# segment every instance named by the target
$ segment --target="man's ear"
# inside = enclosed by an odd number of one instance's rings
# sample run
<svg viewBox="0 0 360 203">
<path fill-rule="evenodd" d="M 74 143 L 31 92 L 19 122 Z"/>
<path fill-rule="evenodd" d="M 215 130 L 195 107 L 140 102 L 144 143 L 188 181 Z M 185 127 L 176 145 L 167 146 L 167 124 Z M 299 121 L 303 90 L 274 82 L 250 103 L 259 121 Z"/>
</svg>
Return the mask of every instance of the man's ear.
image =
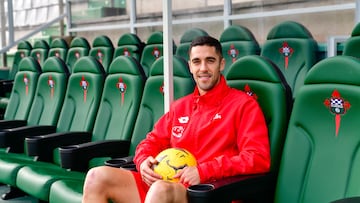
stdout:
<svg viewBox="0 0 360 203">
<path fill-rule="evenodd" d="M 222 72 L 224 70 L 226 62 L 224 58 L 222 58 L 220 64 L 220 72 Z"/>
</svg>

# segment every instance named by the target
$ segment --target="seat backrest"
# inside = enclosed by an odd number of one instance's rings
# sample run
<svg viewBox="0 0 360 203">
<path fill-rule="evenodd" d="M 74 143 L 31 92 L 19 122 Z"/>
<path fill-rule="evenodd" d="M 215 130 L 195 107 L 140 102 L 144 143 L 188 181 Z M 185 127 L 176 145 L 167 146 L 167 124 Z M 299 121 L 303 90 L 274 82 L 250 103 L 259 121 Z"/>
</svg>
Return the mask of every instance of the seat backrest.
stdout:
<svg viewBox="0 0 360 203">
<path fill-rule="evenodd" d="M 34 42 L 33 49 L 31 51 L 30 56 L 36 59 L 40 65 L 41 67 L 47 58 L 49 50 L 49 46 L 47 42 L 45 40 L 39 39 Z"/>
<path fill-rule="evenodd" d="M 198 28 L 192 28 L 185 31 L 185 33 L 181 36 L 180 40 L 180 44 L 177 47 L 175 55 L 183 57 L 187 62 L 189 59 L 189 51 L 190 45 L 193 39 L 194 39 L 197 37 L 204 36 L 208 36 L 208 34 L 205 30 Z"/>
<path fill-rule="evenodd" d="M 243 26 L 237 25 L 231 25 L 224 30 L 221 34 L 219 40 L 222 46 L 222 53 L 225 60 L 225 67 L 223 71 L 225 75 L 228 69 L 235 61 L 241 57 L 248 55 L 256 55 L 260 53 L 260 49 L 259 45 L 252 32 L 247 28 Z"/>
<path fill-rule="evenodd" d="M 83 56 L 88 56 L 90 49 L 90 45 L 88 41 L 85 38 L 81 37 L 75 37 L 71 42 L 68 50 L 66 59 L 65 61 L 71 73 L 72 71 L 72 69 L 77 60 Z"/>
<path fill-rule="evenodd" d="M 162 57 L 154 63 L 151 68 L 150 73 L 145 85 L 141 102 L 140 107 L 134 129 L 131 141 L 130 151 L 130 155 L 133 155 L 136 147 L 140 141 L 144 139 L 147 133 L 152 130 L 153 126 L 157 121 L 164 113 L 164 100 L 163 83 L 164 79 L 163 74 L 163 57 Z M 188 64 L 185 60 L 180 57 L 174 56 L 173 61 L 173 79 L 174 95 L 174 99 L 177 99 L 186 95 L 193 92 L 195 84 L 191 74 L 189 70 Z"/>
<path fill-rule="evenodd" d="M 52 40 L 49 51 L 48 56 L 49 57 L 55 56 L 60 58 L 64 61 L 66 60 L 67 54 L 69 47 L 65 39 L 61 38 L 57 38 L 53 40 Z"/>
<path fill-rule="evenodd" d="M 92 47 L 90 50 L 89 55 L 95 57 L 102 65 L 106 73 L 107 71 L 108 73 L 108 69 L 113 58 L 114 48 L 114 47 L 109 37 L 108 37 L 104 35 L 100 35 L 102 36 L 98 36 L 93 40 Z"/>
<path fill-rule="evenodd" d="M 348 39 L 346 41 L 343 48 L 343 52 L 342 54 L 347 56 L 351 56 L 355 57 L 360 58 L 360 49 L 359 51 L 360 43 L 360 23 L 358 23 L 353 29 L 351 35 L 352 36 Z"/>
<path fill-rule="evenodd" d="M 53 56 L 48 58 L 45 62 L 42 68 L 42 73 L 39 77 L 34 98 L 31 107 L 27 121 L 27 125 L 56 125 L 62 106 L 68 81 L 69 73 L 68 69 L 65 63 L 62 59 Z"/>
<path fill-rule="evenodd" d="M 105 73 L 103 68 L 99 62 L 94 57 L 88 56 L 83 56 L 75 64 L 72 72 L 69 78 L 64 100 L 57 125 L 57 132 L 78 131 L 85 131 L 92 132 L 93 127 L 100 101 L 104 83 Z"/>
<path fill-rule="evenodd" d="M 148 39 L 144 48 L 141 58 L 140 63 L 144 70 L 146 76 L 148 77 L 149 75 L 150 68 L 154 62 L 162 56 L 163 56 L 163 32 L 157 31 L 158 32 L 153 32 Z M 175 53 L 176 49 L 175 43 L 173 41 L 173 54 Z"/>
<path fill-rule="evenodd" d="M 126 56 L 130 56 L 134 58 L 138 61 L 140 61 L 143 49 L 145 45 L 136 34 L 130 33 L 125 33 L 120 37 L 118 41 L 117 46 L 114 51 L 114 54 L 113 59 L 114 59 L 119 56 L 123 55 Z"/>
<path fill-rule="evenodd" d="M 13 120 L 17 119 L 22 120 L 26 120 L 31 107 L 36 89 L 38 78 L 41 72 L 41 68 L 37 61 L 33 58 L 29 56 L 22 59 L 19 65 L 19 70 L 16 75 L 14 80 L 14 84 L 11 93 L 8 104 L 5 111 L 4 118 L 6 120 Z"/>
<path fill-rule="evenodd" d="M 308 73 L 305 79 L 304 86 L 300 88 L 295 100 L 287 132 L 280 168 L 275 198 L 276 202 L 329 202 L 346 197 L 356 196 L 360 195 L 359 179 L 360 175 L 360 159 L 359 148 L 360 138 L 359 134 L 360 128 L 359 124 L 360 106 L 360 62 L 357 58 L 346 56 L 337 56 L 325 59 L 315 65 Z"/>
<path fill-rule="evenodd" d="M 17 73 L 19 68 L 18 67 L 21 60 L 25 57 L 29 56 L 32 49 L 32 45 L 27 41 L 20 41 L 17 47 L 16 53 L 15 51 L 13 63 L 9 72 L 8 79 L 13 80 L 15 77 L 16 73 Z"/>
<path fill-rule="evenodd" d="M 267 57 L 276 64 L 283 73 L 288 83 L 292 90 L 293 97 L 296 98 L 296 92 L 303 84 L 307 72 L 317 61 L 317 43 L 304 25 L 291 21 L 285 21 L 273 27 L 268 34 L 266 40 L 261 49 L 261 55 Z"/>
<path fill-rule="evenodd" d="M 278 170 L 284 141 L 287 129 L 289 116 L 291 111 L 292 101 L 292 97 L 290 88 L 281 72 L 276 65 L 264 57 L 255 55 L 241 57 L 230 66 L 226 76 L 225 77 L 229 86 L 243 91 L 257 100 L 264 114 L 268 128 L 271 150 L 271 172 L 277 172 Z"/>
<path fill-rule="evenodd" d="M 143 90 L 146 79 L 145 75 L 138 61 L 132 57 L 120 56 L 113 60 L 110 66 L 108 75 L 106 78 L 103 92 L 100 106 L 98 112 L 93 132 L 93 140 L 106 140 L 113 139 L 130 140 L 139 108 Z"/>
</svg>

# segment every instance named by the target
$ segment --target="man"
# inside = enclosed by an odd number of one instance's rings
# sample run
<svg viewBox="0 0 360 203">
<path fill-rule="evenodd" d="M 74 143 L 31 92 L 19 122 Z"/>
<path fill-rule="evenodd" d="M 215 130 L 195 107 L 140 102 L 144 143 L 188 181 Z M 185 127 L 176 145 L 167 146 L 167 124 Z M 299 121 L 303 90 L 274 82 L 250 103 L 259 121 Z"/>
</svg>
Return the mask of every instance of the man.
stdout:
<svg viewBox="0 0 360 203">
<path fill-rule="evenodd" d="M 220 72 L 224 69 L 225 61 L 222 56 L 222 49 L 219 41 L 209 36 L 196 38 L 190 46 L 189 55 L 189 64 L 190 70 L 196 82 L 196 87 L 193 94 L 188 95 L 174 102 L 171 106 L 170 111 L 161 117 L 147 137 L 138 145 L 134 159 L 138 172 L 131 172 L 126 170 L 104 166 L 92 169 L 88 173 L 85 181 L 83 203 L 95 203 L 106 202 L 110 199 L 118 203 L 187 203 L 186 186 L 212 181 L 226 177 L 242 174 L 250 174 L 267 172 L 270 167 L 270 153 L 269 142 L 266 124 L 260 108 L 254 99 L 240 91 L 229 87 Z M 152 166 L 156 163 L 155 156 L 163 150 L 172 147 L 177 147 L 187 149 L 196 157 L 198 163 L 197 167 L 186 167 L 174 176 L 180 179 L 179 183 L 175 183 L 164 181 L 152 170 Z"/>
</svg>

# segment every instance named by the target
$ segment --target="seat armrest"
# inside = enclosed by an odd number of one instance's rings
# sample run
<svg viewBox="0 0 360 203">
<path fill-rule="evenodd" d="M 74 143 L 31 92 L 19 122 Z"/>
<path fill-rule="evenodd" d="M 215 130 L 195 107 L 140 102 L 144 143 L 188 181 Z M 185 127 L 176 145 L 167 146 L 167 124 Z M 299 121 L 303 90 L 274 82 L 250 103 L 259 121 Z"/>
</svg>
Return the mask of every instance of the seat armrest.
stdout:
<svg viewBox="0 0 360 203">
<path fill-rule="evenodd" d="M 123 166 L 123 165 L 130 164 L 134 164 L 133 160 L 134 156 L 127 156 L 125 157 L 121 157 L 115 158 L 105 161 L 104 165 L 109 166 L 119 168 Z"/>
<path fill-rule="evenodd" d="M 6 93 L 10 93 L 12 90 L 12 89 L 14 82 L 13 80 L 0 80 L 0 87 L 1 93 L 0 91 L 0 96 L 3 96 L 1 97 L 5 96 Z"/>
<path fill-rule="evenodd" d="M 0 127 L 1 131 L 3 129 L 18 128 L 17 127 L 25 126 L 27 125 L 27 121 L 25 120 L 0 120 Z"/>
<path fill-rule="evenodd" d="M 52 133 L 56 131 L 56 126 L 24 126 L 20 127 L 7 129 L 4 129 L 0 131 L 0 147 L 4 148 L 7 147 L 9 148 L 9 152 L 22 153 L 24 152 L 24 141 L 26 137 L 38 136 L 40 135 Z"/>
<path fill-rule="evenodd" d="M 191 186 L 187 188 L 187 191 L 189 203 L 203 203 L 230 202 L 234 200 L 248 200 L 258 202 L 270 202 L 273 200 L 273 196 L 275 189 L 276 177 L 271 173 L 264 174 L 242 175 L 225 178 L 224 179 L 208 183 L 200 184 Z"/>
<path fill-rule="evenodd" d="M 63 146 L 82 143 L 88 142 L 91 140 L 92 134 L 89 132 L 62 132 L 60 133 L 54 133 L 33 137 L 28 137 L 25 139 L 26 151 L 27 155 L 32 156 L 36 156 L 40 162 L 41 161 L 51 162 L 53 157 L 53 149 Z"/>
<path fill-rule="evenodd" d="M 91 159 L 98 157 L 123 157 L 128 155 L 130 146 L 130 141 L 116 140 L 107 140 L 103 141 L 90 142 L 76 145 L 65 146 L 59 149 L 61 157 L 61 166 L 68 169 L 80 171 L 86 171 L 88 168 L 88 164 Z"/>
<path fill-rule="evenodd" d="M 358 196 L 354 196 L 356 197 L 351 197 L 340 199 L 330 202 L 331 203 L 359 203 L 360 201 L 360 197 Z"/>
</svg>

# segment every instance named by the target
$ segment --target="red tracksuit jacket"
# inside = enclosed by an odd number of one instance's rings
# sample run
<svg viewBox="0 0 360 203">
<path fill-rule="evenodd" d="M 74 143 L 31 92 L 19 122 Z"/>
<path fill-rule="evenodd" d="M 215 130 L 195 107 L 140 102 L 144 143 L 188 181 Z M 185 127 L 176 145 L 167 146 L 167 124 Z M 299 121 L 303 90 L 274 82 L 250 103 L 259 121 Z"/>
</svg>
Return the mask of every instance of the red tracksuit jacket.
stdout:
<svg viewBox="0 0 360 203">
<path fill-rule="evenodd" d="M 240 174 L 249 174 L 267 172 L 270 167 L 270 148 L 267 128 L 263 114 L 256 100 L 241 91 L 229 87 L 226 82 L 222 76 L 220 83 L 213 89 L 201 97 L 196 87 L 194 93 L 179 99 L 172 104 L 168 113 L 162 116 L 154 126 L 153 130 L 147 134 L 147 136 L 137 147 L 134 159 L 138 170 L 141 163 L 149 156 L 155 157 L 158 153 L 167 148 L 172 147 L 177 147 L 184 148 L 191 152 L 196 158 L 198 163 L 198 169 L 202 183 Z"/>
</svg>

